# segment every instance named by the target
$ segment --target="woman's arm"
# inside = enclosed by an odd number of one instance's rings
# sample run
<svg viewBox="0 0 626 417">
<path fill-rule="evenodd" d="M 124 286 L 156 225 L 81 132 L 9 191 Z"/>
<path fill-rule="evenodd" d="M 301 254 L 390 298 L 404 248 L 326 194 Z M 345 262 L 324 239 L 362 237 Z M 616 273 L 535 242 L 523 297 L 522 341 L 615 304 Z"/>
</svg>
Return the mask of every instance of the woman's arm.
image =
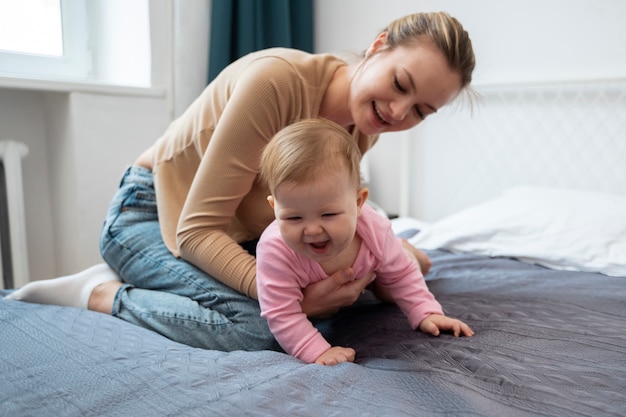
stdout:
<svg viewBox="0 0 626 417">
<path fill-rule="evenodd" d="M 216 102 L 206 103 L 205 113 L 215 112 L 211 107 L 219 104 L 223 106 L 223 110 L 214 129 L 204 129 L 201 134 L 212 135 L 205 151 L 182 211 L 177 232 L 178 247 L 182 257 L 231 287 L 254 298 L 257 297 L 255 278 L 256 274 L 255 259 L 239 246 L 227 232 L 235 223 L 235 217 L 243 200 L 249 198 L 256 190 L 259 210 L 267 209 L 267 219 L 257 215 L 258 227 L 257 236 L 272 219 L 273 215 L 265 200 L 266 194 L 259 190 L 260 186 L 256 181 L 262 149 L 276 132 L 295 118 L 295 109 L 300 107 L 284 97 L 298 97 L 290 91 L 299 88 L 289 65 L 278 59 L 264 58 L 250 63 L 245 70 L 232 75 L 233 80 L 226 78 L 220 82 L 236 84 L 228 93 L 216 92 L 219 97 L 206 97 Z M 246 204 L 255 205 L 254 201 L 247 200 Z M 226 103 L 215 103 L 224 100 L 229 95 Z"/>
</svg>

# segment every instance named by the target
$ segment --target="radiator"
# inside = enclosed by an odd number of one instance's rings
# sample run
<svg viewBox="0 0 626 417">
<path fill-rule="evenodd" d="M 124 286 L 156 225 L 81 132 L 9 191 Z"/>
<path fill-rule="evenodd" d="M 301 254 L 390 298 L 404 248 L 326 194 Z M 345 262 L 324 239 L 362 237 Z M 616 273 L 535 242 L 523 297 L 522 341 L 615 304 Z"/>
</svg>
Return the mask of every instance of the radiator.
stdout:
<svg viewBox="0 0 626 417">
<path fill-rule="evenodd" d="M 22 159 L 28 154 L 28 148 L 24 144 L 10 139 L 0 140 L 0 249 L 1 255 L 0 260 L 1 272 L 0 288 L 14 288 L 21 287 L 29 281 L 24 202 L 22 172 Z"/>
</svg>

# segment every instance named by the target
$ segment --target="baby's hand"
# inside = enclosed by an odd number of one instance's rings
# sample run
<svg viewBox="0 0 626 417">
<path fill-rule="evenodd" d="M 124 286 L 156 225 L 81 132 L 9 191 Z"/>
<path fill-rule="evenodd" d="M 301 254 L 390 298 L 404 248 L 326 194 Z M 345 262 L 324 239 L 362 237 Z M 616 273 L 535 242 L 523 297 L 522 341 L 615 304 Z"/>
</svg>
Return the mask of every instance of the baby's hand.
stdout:
<svg viewBox="0 0 626 417">
<path fill-rule="evenodd" d="M 326 352 L 316 359 L 315 363 L 322 365 L 334 365 L 338 364 L 342 362 L 354 362 L 356 354 L 355 350 L 351 348 L 347 348 L 339 346 L 329 348 Z"/>
<path fill-rule="evenodd" d="M 437 314 L 432 314 L 423 319 L 418 328 L 423 332 L 438 336 L 441 331 L 451 331 L 455 337 L 463 335 L 469 337 L 474 336 L 474 331 L 466 324 L 462 321 Z"/>
</svg>

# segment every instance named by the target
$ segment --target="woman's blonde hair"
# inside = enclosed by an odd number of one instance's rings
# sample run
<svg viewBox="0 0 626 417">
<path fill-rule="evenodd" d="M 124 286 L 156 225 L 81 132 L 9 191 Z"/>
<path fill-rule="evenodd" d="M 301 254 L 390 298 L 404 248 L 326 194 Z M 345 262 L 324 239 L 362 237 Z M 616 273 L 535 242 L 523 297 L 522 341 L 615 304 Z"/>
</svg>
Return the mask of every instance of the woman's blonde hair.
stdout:
<svg viewBox="0 0 626 417">
<path fill-rule="evenodd" d="M 458 20 L 444 12 L 426 12 L 411 14 L 394 20 L 382 32 L 387 32 L 387 44 L 388 48 L 411 45 L 425 39 L 430 41 L 444 56 L 450 68 L 459 73 L 461 80 L 461 87 L 465 88 L 470 84 L 475 66 L 475 57 L 471 41 L 468 34 Z"/>
<path fill-rule="evenodd" d="M 275 135 L 264 149 L 261 160 L 260 177 L 268 186 L 272 195 L 281 184 L 289 183 L 302 184 L 313 181 L 319 176 L 340 169 L 347 169 L 349 177 L 354 180 L 355 188 L 359 188 L 361 183 L 360 162 L 361 154 L 355 141 L 344 128 L 333 122 L 323 119 L 305 119 L 289 125 L 281 130 Z"/>
</svg>

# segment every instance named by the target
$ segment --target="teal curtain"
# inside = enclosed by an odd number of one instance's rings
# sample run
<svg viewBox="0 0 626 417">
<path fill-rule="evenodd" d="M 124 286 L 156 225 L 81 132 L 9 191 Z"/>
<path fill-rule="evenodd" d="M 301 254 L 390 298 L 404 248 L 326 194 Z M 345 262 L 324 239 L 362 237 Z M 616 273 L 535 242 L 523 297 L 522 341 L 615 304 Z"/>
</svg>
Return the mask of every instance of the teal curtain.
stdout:
<svg viewBox="0 0 626 417">
<path fill-rule="evenodd" d="M 287 47 L 313 52 L 313 0 L 212 0 L 209 61 L 209 82 L 228 64 L 242 56 L 254 51 L 276 46 Z"/>
</svg>

